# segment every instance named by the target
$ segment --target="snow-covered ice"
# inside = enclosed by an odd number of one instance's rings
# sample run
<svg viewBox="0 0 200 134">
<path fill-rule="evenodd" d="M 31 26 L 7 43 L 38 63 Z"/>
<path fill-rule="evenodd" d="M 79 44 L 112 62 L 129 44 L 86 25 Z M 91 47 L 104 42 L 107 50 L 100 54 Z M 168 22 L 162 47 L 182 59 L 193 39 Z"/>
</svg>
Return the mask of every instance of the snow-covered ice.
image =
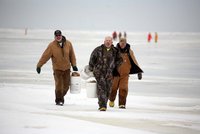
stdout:
<svg viewBox="0 0 200 134">
<path fill-rule="evenodd" d="M 200 134 L 200 74 L 198 70 L 200 67 L 200 33 L 158 33 L 159 37 L 158 43 L 146 43 L 146 37 L 147 33 L 135 33 L 127 32 L 128 36 L 128 40 L 140 65 L 144 71 L 143 80 L 138 81 L 136 76 L 130 76 L 129 89 L 129 93 L 127 103 L 127 109 L 119 109 L 116 105 L 114 108 L 110 108 L 105 112 L 98 112 L 97 98 L 87 98 L 86 93 L 86 89 L 84 80 L 82 80 L 82 88 L 80 94 L 72 94 L 68 93 L 65 98 L 65 102 L 64 106 L 56 106 L 54 102 L 54 83 L 50 61 L 43 67 L 40 75 L 37 74 L 35 70 L 36 65 L 42 53 L 49 43 L 53 38 L 53 30 L 36 30 L 32 29 L 28 30 L 28 35 L 24 36 L 24 30 L 20 29 L 0 29 L 0 114 L 0 134 L 46 134 L 44 133 L 53 134 L 57 133 L 61 134 L 68 133 L 78 134 L 95 133 L 100 134 L 105 133 L 150 134 L 177 134 L 181 133 L 190 134 Z M 111 35 L 112 31 L 70 31 L 64 30 L 63 33 L 73 44 L 76 54 L 79 71 L 88 63 L 89 57 L 92 50 L 103 42 L 105 36 Z"/>
</svg>

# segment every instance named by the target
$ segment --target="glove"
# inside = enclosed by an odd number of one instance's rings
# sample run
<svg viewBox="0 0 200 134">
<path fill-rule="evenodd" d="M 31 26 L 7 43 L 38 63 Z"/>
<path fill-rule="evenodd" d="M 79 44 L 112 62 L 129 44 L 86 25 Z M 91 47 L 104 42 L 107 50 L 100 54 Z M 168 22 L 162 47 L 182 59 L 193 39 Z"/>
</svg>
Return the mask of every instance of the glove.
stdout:
<svg viewBox="0 0 200 134">
<path fill-rule="evenodd" d="M 78 68 L 75 66 L 71 67 L 73 68 L 73 71 L 78 71 Z"/>
<path fill-rule="evenodd" d="M 138 73 L 138 79 L 141 80 L 142 78 L 142 73 Z"/>
<path fill-rule="evenodd" d="M 37 67 L 36 70 L 39 75 L 41 71 L 41 68 L 39 67 Z"/>
</svg>

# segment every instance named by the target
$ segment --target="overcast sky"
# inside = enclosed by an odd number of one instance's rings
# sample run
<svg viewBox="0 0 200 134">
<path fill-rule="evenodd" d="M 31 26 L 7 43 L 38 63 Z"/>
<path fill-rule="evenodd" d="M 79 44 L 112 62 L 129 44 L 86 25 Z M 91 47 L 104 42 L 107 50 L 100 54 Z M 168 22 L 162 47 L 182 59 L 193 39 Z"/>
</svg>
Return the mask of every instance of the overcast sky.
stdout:
<svg viewBox="0 0 200 134">
<path fill-rule="evenodd" d="M 86 30 L 111 30 L 136 31 L 143 31 L 147 32 L 149 31 L 182 32 L 200 32 L 200 0 L 0 0 L 0 28 L 26 28 L 24 27 L 40 29 L 42 28 L 49 29 L 55 29 Z"/>
</svg>

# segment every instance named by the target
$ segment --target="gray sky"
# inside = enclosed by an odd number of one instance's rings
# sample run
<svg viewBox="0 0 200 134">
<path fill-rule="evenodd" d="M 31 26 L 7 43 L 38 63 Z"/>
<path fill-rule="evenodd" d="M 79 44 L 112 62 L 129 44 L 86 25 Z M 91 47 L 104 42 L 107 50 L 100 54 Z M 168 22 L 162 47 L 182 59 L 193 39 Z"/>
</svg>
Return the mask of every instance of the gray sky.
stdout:
<svg viewBox="0 0 200 134">
<path fill-rule="evenodd" d="M 140 31 L 145 32 L 152 31 L 177 32 L 200 32 L 200 0 L 0 0 L 0 28 L 26 28 L 24 27 L 32 28 L 59 29 L 82 30 L 112 30 L 133 31 L 137 32 Z"/>
</svg>

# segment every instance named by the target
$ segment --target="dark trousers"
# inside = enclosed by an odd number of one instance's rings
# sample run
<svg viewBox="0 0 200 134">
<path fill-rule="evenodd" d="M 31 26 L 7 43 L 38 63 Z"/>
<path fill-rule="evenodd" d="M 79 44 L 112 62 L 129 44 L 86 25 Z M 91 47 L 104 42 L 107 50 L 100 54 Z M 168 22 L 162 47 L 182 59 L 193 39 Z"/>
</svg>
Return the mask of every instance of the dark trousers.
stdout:
<svg viewBox="0 0 200 134">
<path fill-rule="evenodd" d="M 69 88 L 70 80 L 70 69 L 65 71 L 58 70 L 54 70 L 55 87 L 55 99 L 56 97 L 55 101 L 56 103 L 61 102 L 65 103 L 64 102 L 64 97 L 66 94 Z"/>
</svg>

